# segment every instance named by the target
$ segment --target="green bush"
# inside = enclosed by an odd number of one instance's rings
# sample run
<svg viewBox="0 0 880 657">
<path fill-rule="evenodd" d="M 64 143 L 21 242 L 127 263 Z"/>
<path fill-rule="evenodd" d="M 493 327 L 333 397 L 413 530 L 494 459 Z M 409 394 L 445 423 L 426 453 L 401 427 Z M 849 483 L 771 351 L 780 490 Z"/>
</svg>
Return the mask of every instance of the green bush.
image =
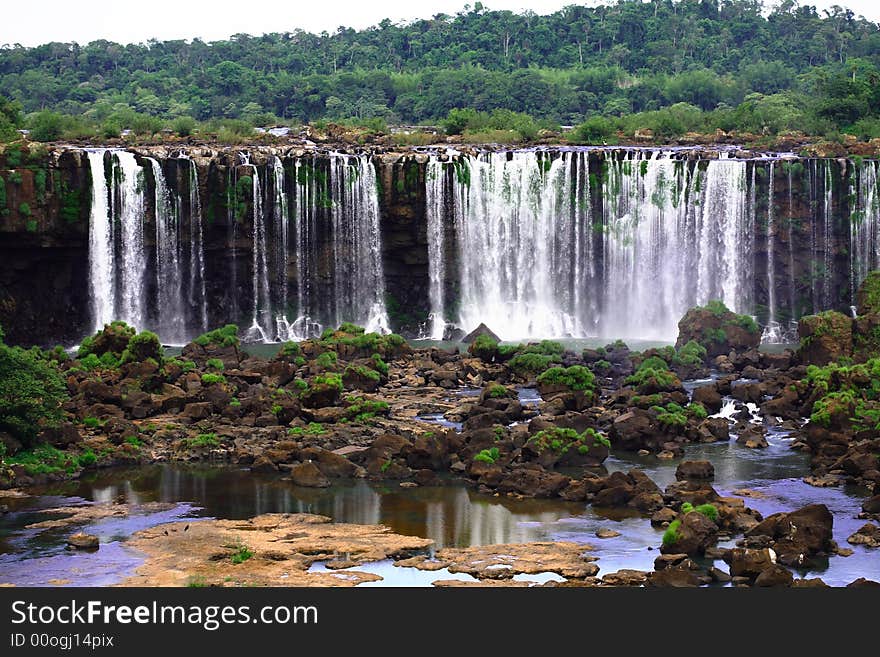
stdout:
<svg viewBox="0 0 880 657">
<path fill-rule="evenodd" d="M 132 362 L 143 362 L 149 359 L 154 359 L 157 363 L 161 363 L 164 353 L 158 337 L 155 333 L 148 331 L 144 331 L 130 338 L 126 348 L 123 352 L 120 361 L 121 364 Z"/>
<path fill-rule="evenodd" d="M 505 386 L 498 384 L 494 383 L 489 385 L 488 396 L 491 398 L 503 398 L 508 396 L 510 392 Z"/>
<path fill-rule="evenodd" d="M 215 345 L 224 347 L 239 346 L 238 329 L 237 325 L 229 324 L 225 326 L 201 335 L 193 341 L 200 346 L 206 347 L 210 345 Z"/>
<path fill-rule="evenodd" d="M 225 370 L 225 366 L 222 360 L 215 358 L 211 358 L 206 361 L 206 367 L 213 369 L 219 372 L 223 372 Z"/>
<path fill-rule="evenodd" d="M 486 362 L 490 362 L 494 361 L 498 354 L 498 343 L 490 337 L 486 335 L 479 335 L 468 348 L 471 355 Z"/>
<path fill-rule="evenodd" d="M 535 374 L 542 372 L 552 365 L 553 362 L 558 362 L 557 357 L 550 355 L 546 355 L 534 353 L 520 353 L 509 360 L 507 364 L 510 369 L 520 375 Z"/>
<path fill-rule="evenodd" d="M 707 351 L 704 347 L 694 340 L 690 340 L 678 350 L 673 358 L 673 363 L 678 365 L 693 366 L 702 366 L 707 356 Z"/>
<path fill-rule="evenodd" d="M 382 358 L 380 354 L 375 353 L 371 356 L 374 363 L 374 367 L 376 371 L 385 376 L 387 376 L 389 371 L 389 367 Z"/>
<path fill-rule="evenodd" d="M 484 449 L 474 456 L 474 461 L 478 461 L 492 464 L 496 462 L 500 456 L 500 451 L 496 446 L 489 449 Z"/>
<path fill-rule="evenodd" d="M 652 407 L 652 410 L 656 411 L 658 421 L 666 427 L 674 427 L 679 428 L 684 427 L 687 423 L 687 415 L 685 409 L 675 402 L 669 402 L 666 407 L 656 406 Z"/>
<path fill-rule="evenodd" d="M 336 388 L 341 392 L 343 389 L 342 377 L 336 373 L 324 373 L 326 374 L 316 376 L 313 380 L 313 384 L 316 386 L 326 386 L 330 388 Z"/>
<path fill-rule="evenodd" d="M 338 330 L 339 332 L 351 335 L 360 335 L 365 333 L 365 328 L 361 326 L 348 322 L 344 322 L 339 326 Z"/>
<path fill-rule="evenodd" d="M 19 465 L 23 467 L 26 473 L 31 476 L 46 474 L 53 474 L 62 473 L 72 474 L 80 467 L 77 458 L 50 445 L 40 445 L 13 455 L 4 457 L 4 462 L 8 465 Z"/>
<path fill-rule="evenodd" d="M 552 367 L 546 370 L 536 378 L 539 385 L 561 385 L 565 386 L 571 390 L 580 391 L 595 391 L 595 377 L 590 369 L 582 366 L 571 366 L 567 368 L 559 367 Z"/>
<path fill-rule="evenodd" d="M 576 430 L 570 428 L 553 427 L 540 431 L 527 440 L 527 444 L 539 453 L 549 450 L 561 455 L 572 449 L 577 449 L 579 453 L 586 454 L 593 447 L 601 445 L 610 448 L 610 441 L 600 433 L 591 428 L 587 428 L 584 432 L 579 434 Z"/>
<path fill-rule="evenodd" d="M 669 546 L 674 544 L 681 539 L 681 535 L 678 531 L 681 525 L 681 521 L 677 519 L 671 522 L 664 533 L 662 539 L 663 546 Z"/>
<path fill-rule="evenodd" d="M 203 385 L 208 385 L 221 384 L 226 382 L 226 377 L 220 374 L 208 373 L 204 373 L 201 377 L 201 381 Z"/>
<path fill-rule="evenodd" d="M 338 357 L 336 353 L 332 351 L 328 351 L 320 354 L 316 360 L 316 365 L 323 369 L 333 369 L 337 366 Z"/>
<path fill-rule="evenodd" d="M 608 119 L 601 116 L 593 116 L 575 128 L 572 134 L 572 138 L 575 142 L 585 144 L 600 144 L 606 141 L 615 134 L 615 125 Z"/>
<path fill-rule="evenodd" d="M 25 350 L 19 347 L 12 347 L 5 344 L 2 330 L 0 330 L 0 430 L 9 432 L 26 446 L 31 445 L 41 427 L 57 426 L 64 417 L 62 406 L 69 398 L 67 388 L 55 362 L 49 359 L 38 349 Z"/>
<path fill-rule="evenodd" d="M 301 356 L 301 348 L 299 342 L 288 341 L 283 344 L 279 351 L 279 356 L 287 358 L 295 358 Z"/>
</svg>

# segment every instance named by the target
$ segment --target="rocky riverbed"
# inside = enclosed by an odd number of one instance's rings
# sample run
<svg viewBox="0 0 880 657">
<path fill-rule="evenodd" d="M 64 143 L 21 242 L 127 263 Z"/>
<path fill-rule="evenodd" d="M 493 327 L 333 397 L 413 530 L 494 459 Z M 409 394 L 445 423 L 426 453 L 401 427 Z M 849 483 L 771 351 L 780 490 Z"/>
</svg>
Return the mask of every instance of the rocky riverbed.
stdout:
<svg viewBox="0 0 880 657">
<path fill-rule="evenodd" d="M 874 346 L 868 339 L 875 314 L 866 292 L 858 320 L 827 314 L 803 319 L 801 349 L 773 354 L 759 351 L 760 331 L 750 318 L 733 314 L 716 301 L 683 317 L 677 346 L 634 352 L 621 342 L 576 353 L 553 341 L 500 346 L 487 328 L 470 337 L 466 353 L 433 348 L 414 349 L 398 336 L 369 334 L 349 324 L 302 343 L 286 343 L 270 358 L 248 356 L 233 326 L 203 335 L 172 358 L 165 355 L 155 336 L 115 323 L 84 342 L 75 358 L 53 352 L 68 386 L 67 421 L 40 433 L 41 447 L 29 450 L 7 434 L 2 484 L 28 492 L 113 468 L 200 463 L 246 471 L 300 491 L 324 491 L 355 481 L 373 482 L 415 498 L 415 491 L 459 487 L 514 505 L 535 499 L 613 518 L 634 518 L 652 533 L 638 541 L 651 559 L 609 560 L 612 570 L 586 546 L 619 539 L 612 528 L 575 541 L 555 540 L 518 543 L 437 545 L 427 531 L 398 534 L 375 522 L 351 523 L 334 512 L 325 516 L 254 513 L 246 517 L 184 522 L 191 508 L 162 507 L 137 509 L 146 526 L 128 528 L 121 540 L 128 563 L 108 582 L 150 585 L 217 583 L 348 585 L 379 581 L 363 564 L 393 562 L 394 568 L 433 571 L 519 585 L 516 575 L 556 574 L 544 583 L 677 586 L 711 584 L 796 585 L 854 550 L 870 564 L 877 544 L 879 442 L 874 425 Z M 784 480 L 819 491 L 844 488 L 863 503 L 847 505 L 846 518 L 800 494 L 798 508 L 762 503 L 762 486 L 772 495 L 776 484 L 718 476 L 716 465 L 773 460 L 780 449 L 805 456 Z M 43 505 L 27 523 L 12 521 L 7 542 L 15 543 L 16 532 L 66 531 L 72 548 L 94 548 L 88 533 L 71 541 L 75 529 L 129 514 L 128 506 L 75 504 L 62 497 L 57 507 Z M 737 446 L 733 457 L 713 458 L 714 446 Z M 856 515 L 861 522 L 845 537 L 834 526 L 850 526 Z M 3 502 L 7 515 L 16 515 L 14 497 Z M 179 513 L 171 525 L 160 521 L 162 513 Z M 14 562 L 14 544 L 0 563 Z M 182 554 L 179 567 L 167 560 Z"/>
</svg>

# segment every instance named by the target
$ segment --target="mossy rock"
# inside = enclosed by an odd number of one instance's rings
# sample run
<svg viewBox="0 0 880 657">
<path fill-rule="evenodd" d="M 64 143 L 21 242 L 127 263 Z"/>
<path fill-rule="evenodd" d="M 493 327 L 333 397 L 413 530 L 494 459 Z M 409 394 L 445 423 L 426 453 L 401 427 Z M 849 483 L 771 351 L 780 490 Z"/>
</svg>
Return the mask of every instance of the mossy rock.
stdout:
<svg viewBox="0 0 880 657">
<path fill-rule="evenodd" d="M 822 313 L 802 317 L 798 324 L 798 332 L 800 343 L 797 356 L 802 364 L 825 365 L 845 357 L 852 357 L 853 351 L 853 319 L 841 313 L 836 311 L 827 311 Z"/>
<path fill-rule="evenodd" d="M 870 313 L 858 316 L 853 323 L 853 357 L 856 362 L 863 362 L 876 357 L 880 356 L 880 314 L 876 313 Z"/>
<path fill-rule="evenodd" d="M 82 358 L 90 354 L 94 354 L 99 357 L 107 353 L 111 353 L 119 357 L 127 348 L 131 339 L 136 335 L 136 329 L 121 321 L 115 321 L 105 325 L 103 329 L 92 336 L 84 339 L 79 349 L 78 357 Z"/>
<path fill-rule="evenodd" d="M 856 296 L 857 310 L 858 315 L 876 314 L 880 314 L 880 270 L 870 272 L 865 279 L 860 285 Z"/>
<path fill-rule="evenodd" d="M 761 339 L 761 329 L 751 316 L 734 313 L 718 300 L 711 300 L 704 306 L 691 308 L 679 322 L 679 333 L 676 343 L 676 349 L 680 349 L 692 341 L 703 347 L 708 358 L 727 354 L 731 351 L 745 351 L 758 347 Z"/>
</svg>

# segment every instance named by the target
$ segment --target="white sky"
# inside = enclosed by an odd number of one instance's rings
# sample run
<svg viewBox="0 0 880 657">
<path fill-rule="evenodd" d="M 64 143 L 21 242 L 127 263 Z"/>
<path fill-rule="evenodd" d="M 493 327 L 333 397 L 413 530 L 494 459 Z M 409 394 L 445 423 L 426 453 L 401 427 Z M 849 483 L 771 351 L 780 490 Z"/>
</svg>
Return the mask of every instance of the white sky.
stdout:
<svg viewBox="0 0 880 657">
<path fill-rule="evenodd" d="M 467 0 L 386 0 L 378 2 L 367 0 L 255 0 L 150 0 L 130 3 L 125 0 L 6 0 L 0 25 L 0 45 L 17 43 L 29 46 L 55 41 L 85 43 L 102 38 L 122 43 L 143 42 L 151 38 L 162 40 L 201 38 L 207 41 L 223 39 L 236 32 L 257 35 L 269 32 L 286 32 L 299 28 L 310 32 L 333 31 L 341 25 L 360 29 L 377 23 L 385 17 L 394 21 L 427 18 L 438 13 L 455 14 L 463 9 Z M 484 0 L 483 4 L 490 9 L 531 10 L 545 15 L 569 4 L 604 4 L 595 0 L 577 2 L 573 0 Z M 836 4 L 849 7 L 856 14 L 880 23 L 880 2 L 876 0 L 805 0 L 799 4 L 826 8 Z"/>
</svg>

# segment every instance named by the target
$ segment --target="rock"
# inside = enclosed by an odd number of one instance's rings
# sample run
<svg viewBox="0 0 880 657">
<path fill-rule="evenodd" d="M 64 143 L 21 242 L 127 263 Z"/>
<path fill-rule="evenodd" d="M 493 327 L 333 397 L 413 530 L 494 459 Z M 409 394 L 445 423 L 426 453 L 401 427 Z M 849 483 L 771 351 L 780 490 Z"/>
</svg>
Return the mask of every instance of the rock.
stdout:
<svg viewBox="0 0 880 657">
<path fill-rule="evenodd" d="M 876 270 L 868 273 L 866 277 L 859 286 L 856 295 L 857 315 L 880 314 L 880 271 Z"/>
<path fill-rule="evenodd" d="M 47 443 L 51 445 L 62 449 L 80 443 L 83 439 L 77 426 L 70 422 L 65 422 L 56 427 L 46 428 L 40 431 L 38 438 L 38 443 Z"/>
<path fill-rule="evenodd" d="M 728 554 L 725 560 L 730 566 L 730 575 L 734 577 L 742 577 L 755 578 L 764 571 L 776 565 L 776 556 L 774 552 L 768 548 L 761 549 L 743 548 L 732 548 Z"/>
<path fill-rule="evenodd" d="M 824 504 L 813 504 L 789 513 L 774 514 L 765 519 L 746 533 L 746 537 L 766 536 L 771 539 L 780 563 L 791 566 L 802 566 L 808 563 L 811 556 L 831 551 L 832 546 L 833 530 L 833 516 Z"/>
<path fill-rule="evenodd" d="M 697 575 L 693 571 L 676 568 L 668 568 L 663 570 L 653 572 L 648 575 L 646 582 L 646 586 L 657 587 L 669 587 L 674 588 L 697 587 L 701 584 Z"/>
<path fill-rule="evenodd" d="M 658 571 L 670 568 L 684 567 L 688 570 L 692 562 L 687 554 L 681 553 L 676 554 L 662 554 L 654 559 L 654 569 Z"/>
<path fill-rule="evenodd" d="M 343 456 L 318 447 L 310 447 L 300 451 L 300 458 L 305 461 L 310 461 L 314 463 L 325 477 L 332 478 L 351 478 L 363 473 L 363 469 Z"/>
<path fill-rule="evenodd" d="M 880 582 L 878 582 L 861 577 L 847 584 L 847 588 L 857 588 L 864 587 L 875 588 L 880 587 Z"/>
<path fill-rule="evenodd" d="M 827 311 L 819 314 L 801 317 L 798 323 L 798 333 L 800 340 L 800 346 L 797 352 L 797 357 L 800 363 L 824 366 L 831 362 L 835 362 L 844 357 L 851 357 L 853 352 L 853 319 L 837 311 Z"/>
<path fill-rule="evenodd" d="M 498 485 L 498 491 L 502 493 L 513 492 L 532 497 L 547 498 L 556 496 L 569 485 L 570 481 L 569 477 L 555 472 L 548 472 L 533 463 L 516 467 L 505 473 Z"/>
<path fill-rule="evenodd" d="M 213 412 L 213 405 L 208 402 L 196 402 L 192 403 L 186 404 L 183 411 L 183 415 L 193 420 L 198 420 L 205 419 L 211 416 Z"/>
<path fill-rule="evenodd" d="M 608 574 L 602 577 L 603 583 L 610 586 L 641 586 L 647 581 L 648 574 L 642 571 L 627 569 L 622 569 L 617 572 Z"/>
<path fill-rule="evenodd" d="M 680 463 L 676 470 L 676 480 L 710 480 L 714 478 L 714 467 L 710 461 L 700 460 L 702 461 L 684 461 Z"/>
<path fill-rule="evenodd" d="M 664 526 L 676 519 L 677 513 L 670 508 L 664 507 L 657 511 L 651 518 L 651 525 L 655 527 Z"/>
<path fill-rule="evenodd" d="M 715 383 L 708 385 L 700 386 L 694 389 L 692 395 L 692 402 L 702 404 L 709 414 L 713 414 L 719 412 L 723 405 L 723 400 L 722 396 L 718 391 Z"/>
<path fill-rule="evenodd" d="M 820 578 L 804 578 L 802 579 L 795 579 L 792 584 L 792 588 L 826 588 L 829 586 Z"/>
<path fill-rule="evenodd" d="M 728 441 L 730 437 L 729 433 L 730 425 L 727 419 L 719 417 L 715 418 L 707 418 L 700 423 L 698 430 L 701 442 Z"/>
<path fill-rule="evenodd" d="M 275 463 L 264 455 L 260 455 L 255 459 L 250 468 L 252 472 L 265 473 L 274 473 L 278 471 L 278 468 Z"/>
<path fill-rule="evenodd" d="M 744 383 L 732 386 L 731 395 L 734 399 L 745 403 L 749 402 L 759 404 L 763 399 L 764 395 L 761 385 L 757 383 Z"/>
<path fill-rule="evenodd" d="M 483 323 L 480 323 L 479 326 L 462 338 L 461 342 L 471 345 L 479 336 L 483 335 L 487 336 L 496 342 L 501 342 L 500 338 L 490 329 Z"/>
<path fill-rule="evenodd" d="M 751 317 L 734 313 L 725 307 L 721 301 L 711 301 L 704 307 L 690 308 L 678 324 L 679 332 L 675 348 L 680 348 L 692 339 L 706 349 L 709 357 L 726 355 L 733 351 L 739 352 L 757 348 L 761 338 L 761 330 Z"/>
<path fill-rule="evenodd" d="M 880 493 L 868 499 L 863 502 L 862 509 L 865 513 L 870 514 L 880 514 Z"/>
<path fill-rule="evenodd" d="M 758 587 L 787 587 L 792 585 L 794 578 L 790 571 L 781 565 L 773 565 L 760 573 L 755 580 L 754 585 Z"/>
<path fill-rule="evenodd" d="M 341 391 L 337 386 L 325 383 L 312 383 L 307 390 L 302 393 L 300 397 L 302 405 L 308 408 L 322 408 L 336 405 L 340 399 Z"/>
<path fill-rule="evenodd" d="M 643 448 L 655 452 L 660 451 L 660 446 L 665 439 L 661 434 L 654 414 L 644 409 L 633 408 L 615 418 L 610 431 L 610 438 L 615 448 L 627 451 L 636 451 Z"/>
<path fill-rule="evenodd" d="M 867 523 L 853 534 L 847 538 L 847 542 L 854 545 L 863 545 L 869 548 L 875 548 L 880 547 L 880 527 L 871 523 Z"/>
<path fill-rule="evenodd" d="M 99 548 L 99 540 L 97 536 L 91 535 L 82 532 L 78 532 L 68 537 L 67 542 L 68 549 L 87 550 L 95 550 Z"/>
<path fill-rule="evenodd" d="M 708 547 L 714 545 L 717 540 L 718 526 L 711 520 L 701 513 L 694 511 L 684 515 L 676 532 L 677 538 L 671 542 L 664 541 L 660 549 L 662 553 L 667 554 L 685 553 L 689 555 L 702 555 Z"/>
<path fill-rule="evenodd" d="M 714 566 L 712 566 L 707 570 L 707 574 L 717 583 L 729 583 L 732 579 L 730 575 L 724 571 Z"/>
<path fill-rule="evenodd" d="M 736 442 L 750 449 L 768 448 L 769 444 L 765 436 L 764 426 L 751 424 L 741 431 L 737 437 Z"/>
<path fill-rule="evenodd" d="M 315 464 L 311 462 L 308 462 L 296 465 L 290 470 L 290 479 L 295 485 L 304 487 L 319 488 L 330 486 L 330 481 L 323 474 Z"/>
<path fill-rule="evenodd" d="M 596 531 L 597 538 L 604 539 L 614 538 L 620 536 L 620 532 L 613 530 L 605 528 L 601 528 Z"/>
</svg>

